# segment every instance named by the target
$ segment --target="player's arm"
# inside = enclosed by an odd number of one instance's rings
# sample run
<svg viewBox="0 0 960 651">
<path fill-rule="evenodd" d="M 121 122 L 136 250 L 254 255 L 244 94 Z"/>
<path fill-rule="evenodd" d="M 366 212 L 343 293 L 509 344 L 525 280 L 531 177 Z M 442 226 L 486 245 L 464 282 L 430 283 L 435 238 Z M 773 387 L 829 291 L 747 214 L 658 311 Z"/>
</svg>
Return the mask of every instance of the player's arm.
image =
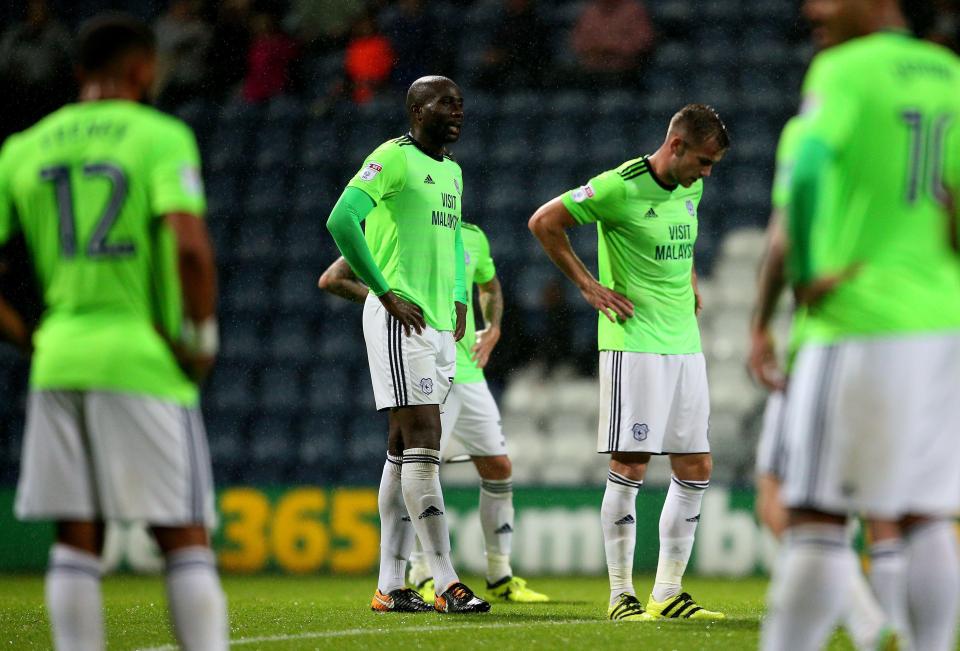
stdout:
<svg viewBox="0 0 960 651">
<path fill-rule="evenodd" d="M 199 380 L 206 376 L 212 367 L 219 345 L 216 314 L 217 278 L 213 248 L 205 221 L 195 215 L 179 212 L 166 214 L 164 220 L 174 233 L 185 320 L 179 345 L 175 346 L 175 351 L 190 375 Z"/>
<path fill-rule="evenodd" d="M 476 333 L 476 342 L 472 349 L 472 358 L 480 368 L 484 368 L 488 362 L 491 354 L 498 342 L 501 334 L 501 326 L 504 304 L 501 284 L 495 275 L 489 281 L 477 284 L 479 292 L 479 300 L 485 327 Z"/>
<path fill-rule="evenodd" d="M 341 256 L 330 265 L 319 278 L 318 285 L 320 289 L 353 302 L 363 304 L 369 294 L 369 288 L 359 280 L 353 272 L 346 260 Z"/>
<path fill-rule="evenodd" d="M 456 316 L 456 321 L 454 333 L 454 340 L 459 341 L 463 338 L 466 328 L 466 320 L 467 304 L 466 287 L 465 254 L 460 221 L 458 219 L 455 229 L 455 268 L 454 301 Z"/>
<path fill-rule="evenodd" d="M 0 337 L 9 342 L 28 355 L 32 353 L 32 337 L 30 329 L 21 315 L 0 294 Z"/>
<path fill-rule="evenodd" d="M 565 230 L 574 226 L 576 222 L 562 201 L 562 197 L 556 197 L 539 208 L 529 220 L 528 226 L 554 264 L 575 284 L 587 302 L 613 322 L 619 318 L 624 320 L 633 316 L 633 305 L 626 297 L 602 285 L 597 281 L 574 251 Z"/>
<path fill-rule="evenodd" d="M 0 338 L 9 341 L 18 348 L 28 354 L 32 353 L 32 332 L 23 316 L 7 301 L 0 294 Z M 19 231 L 19 224 L 7 184 L 8 175 L 7 164 L 11 159 L 8 147 L 4 146 L 0 151 L 0 246 L 7 244 L 13 235 Z M 6 271 L 6 264 L 0 264 L 0 275 Z M 10 139 L 7 145 L 14 140 Z"/>
<path fill-rule="evenodd" d="M 386 310 L 402 324 L 406 335 L 409 336 L 412 327 L 419 335 L 426 325 L 420 308 L 398 297 L 390 288 L 376 264 L 364 237 L 361 223 L 374 207 L 374 200 L 364 191 L 348 185 L 335 205 L 327 221 L 327 227 L 343 256 L 357 275 L 377 296 Z"/>
<path fill-rule="evenodd" d="M 759 267 L 757 282 L 756 300 L 751 318 L 750 331 L 751 347 L 748 364 L 753 377 L 764 386 L 771 390 L 782 390 L 785 386 L 785 379 L 776 358 L 775 345 L 770 326 L 780 296 L 786 285 L 785 265 L 787 250 L 787 241 L 782 211 L 775 208 L 771 215 L 767 236 L 767 245 Z"/>
<path fill-rule="evenodd" d="M 698 278 L 695 266 L 691 265 L 691 283 L 695 299 L 695 315 L 699 316 L 703 307 L 701 293 L 700 295 L 698 284 Z"/>
</svg>

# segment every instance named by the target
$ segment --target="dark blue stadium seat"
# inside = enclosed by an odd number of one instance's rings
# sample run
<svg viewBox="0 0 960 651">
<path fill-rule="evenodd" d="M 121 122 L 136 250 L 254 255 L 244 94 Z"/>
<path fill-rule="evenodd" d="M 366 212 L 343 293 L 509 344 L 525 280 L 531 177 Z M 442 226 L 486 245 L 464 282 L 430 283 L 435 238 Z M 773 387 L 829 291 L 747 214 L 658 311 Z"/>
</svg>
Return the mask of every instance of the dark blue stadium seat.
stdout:
<svg viewBox="0 0 960 651">
<path fill-rule="evenodd" d="M 289 414 L 298 410 L 302 405 L 300 379 L 300 373 L 296 360 L 289 360 L 278 362 L 261 370 L 259 374 L 259 405 L 262 412 L 277 414 Z M 271 342 L 271 347 L 276 349 L 275 340 Z"/>
<path fill-rule="evenodd" d="M 242 128 L 232 125 L 222 125 L 215 133 L 208 146 L 204 160 L 209 169 L 215 173 L 220 173 L 226 170 L 234 170 L 242 166 L 245 161 L 245 153 L 247 148 L 248 132 Z"/>
<path fill-rule="evenodd" d="M 283 170 L 295 164 L 294 147 L 294 134 L 292 128 L 288 125 L 269 125 L 257 135 L 255 149 L 253 157 L 255 167 L 259 170 L 268 174 Z"/>
<path fill-rule="evenodd" d="M 296 364 L 303 365 L 311 363 L 314 357 L 318 357 L 316 342 L 318 335 L 310 326 L 309 322 L 300 316 L 303 311 L 294 311 L 294 313 L 275 318 L 272 323 L 268 339 L 270 356 L 276 361 L 290 365 Z"/>
</svg>

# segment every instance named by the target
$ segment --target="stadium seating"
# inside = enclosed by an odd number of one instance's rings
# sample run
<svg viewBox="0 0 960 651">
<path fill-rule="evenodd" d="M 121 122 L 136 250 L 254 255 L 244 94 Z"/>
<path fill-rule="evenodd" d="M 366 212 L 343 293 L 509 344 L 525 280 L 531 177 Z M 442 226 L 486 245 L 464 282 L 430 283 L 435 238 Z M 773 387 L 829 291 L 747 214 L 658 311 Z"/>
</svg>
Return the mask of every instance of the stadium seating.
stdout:
<svg viewBox="0 0 960 651">
<path fill-rule="evenodd" d="M 666 0 L 647 3 L 662 35 L 640 85 L 602 93 L 557 85 L 534 93 L 520 88 L 499 97 L 471 88 L 480 57 L 496 23 L 500 0 L 481 0 L 455 12 L 465 21 L 453 74 L 465 87 L 467 117 L 462 142 L 451 149 L 464 168 L 467 203 L 464 216 L 487 230 L 507 299 L 531 336 L 548 328 L 542 301 L 544 286 L 560 277 L 526 231 L 526 220 L 541 202 L 586 181 L 594 174 L 658 146 L 671 113 L 686 101 L 713 101 L 730 125 L 733 148 L 706 186 L 695 262 L 705 284 L 704 340 L 710 360 L 715 415 L 713 429 L 719 477 L 745 482 L 752 433 L 743 426 L 762 398 L 742 373 L 746 320 L 754 262 L 760 246 L 755 232 L 767 219 L 775 137 L 793 110 L 807 50 L 790 45 L 795 18 L 793 4 L 760 0 L 714 0 L 708 3 Z M 174 111 L 196 129 L 203 156 L 211 226 L 221 267 L 222 361 L 203 394 L 217 479 L 253 481 L 378 482 L 386 429 L 384 416 L 374 413 L 360 325 L 360 307 L 324 295 L 315 287 L 318 274 L 338 255 L 323 222 L 347 181 L 375 145 L 406 130 L 400 93 L 389 93 L 364 106 L 321 103 L 343 61 L 340 53 L 318 55 L 304 64 L 306 85 L 302 96 L 282 96 L 258 106 L 233 98 L 220 107 L 207 100 L 191 100 Z M 588 453 L 595 441 L 595 404 L 580 418 L 541 420 L 541 416 L 569 401 L 571 390 L 595 399 L 595 383 L 571 376 L 534 383 L 523 400 L 504 405 L 504 420 L 518 482 L 600 482 L 604 464 Z M 7 349 L 0 349 L 0 380 L 17 394 L 2 404 L 0 479 L 8 484 L 16 473 L 26 364 Z M 590 357 L 595 344 L 596 318 L 564 280 L 572 334 L 570 355 Z M 538 11 L 554 31 L 556 61 L 568 61 L 568 32 L 582 5 L 565 1 L 540 4 Z M 596 265 L 595 231 L 585 227 L 573 232 L 574 245 L 590 266 Z M 736 18 L 744 12 L 763 16 L 763 32 L 743 31 Z M 522 375 L 494 378 L 507 383 L 506 397 L 524 392 Z M 473 482 L 472 468 L 465 464 L 445 471 Z M 450 13 L 454 4 L 430 2 L 431 10 Z M 737 446 L 733 459 L 722 458 L 721 446 Z M 565 399 L 540 400 L 554 390 Z M 502 347 L 510 347 L 511 332 L 505 332 Z"/>
</svg>

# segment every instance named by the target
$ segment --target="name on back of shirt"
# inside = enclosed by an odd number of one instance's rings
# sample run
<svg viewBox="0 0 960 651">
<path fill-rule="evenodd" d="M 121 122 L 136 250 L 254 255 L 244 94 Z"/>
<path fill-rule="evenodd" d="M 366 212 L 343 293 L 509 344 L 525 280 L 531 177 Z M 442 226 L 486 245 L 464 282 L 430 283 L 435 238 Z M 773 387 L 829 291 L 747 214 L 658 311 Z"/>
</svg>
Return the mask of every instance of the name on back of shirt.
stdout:
<svg viewBox="0 0 960 651">
<path fill-rule="evenodd" d="M 459 216 L 453 213 L 445 212 L 448 210 L 457 210 L 457 198 L 454 194 L 441 193 L 442 206 L 445 210 L 436 210 L 432 211 L 432 225 L 437 226 L 455 229 L 459 220 Z"/>
<path fill-rule="evenodd" d="M 127 130 L 127 123 L 94 118 L 89 120 L 79 120 L 62 126 L 44 135 L 41 141 L 41 146 L 47 148 L 56 145 L 62 145 L 84 139 L 100 138 L 112 140 L 118 142 L 125 137 Z"/>
</svg>

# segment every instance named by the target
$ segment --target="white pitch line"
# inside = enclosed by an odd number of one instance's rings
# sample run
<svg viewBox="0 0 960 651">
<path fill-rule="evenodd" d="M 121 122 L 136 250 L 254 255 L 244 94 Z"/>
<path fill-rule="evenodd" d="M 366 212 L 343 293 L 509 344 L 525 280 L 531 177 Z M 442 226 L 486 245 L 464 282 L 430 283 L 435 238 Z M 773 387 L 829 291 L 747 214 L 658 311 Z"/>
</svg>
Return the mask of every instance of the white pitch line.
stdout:
<svg viewBox="0 0 960 651">
<path fill-rule="evenodd" d="M 512 622 L 481 624 L 472 624 L 400 627 L 396 628 L 359 628 L 329 631 L 308 632 L 297 634 L 289 634 L 243 638 L 235 639 L 230 641 L 230 646 L 239 646 L 263 643 L 313 639 L 323 639 L 360 636 L 387 633 L 392 634 L 405 633 L 409 634 L 433 632 L 513 628 L 525 628 L 542 626 L 596 624 L 606 620 L 570 619 L 561 620 L 526 622 Z M 175 645 L 163 645 L 163 646 L 144 648 L 138 651 L 178 651 L 179 647 Z"/>
</svg>

